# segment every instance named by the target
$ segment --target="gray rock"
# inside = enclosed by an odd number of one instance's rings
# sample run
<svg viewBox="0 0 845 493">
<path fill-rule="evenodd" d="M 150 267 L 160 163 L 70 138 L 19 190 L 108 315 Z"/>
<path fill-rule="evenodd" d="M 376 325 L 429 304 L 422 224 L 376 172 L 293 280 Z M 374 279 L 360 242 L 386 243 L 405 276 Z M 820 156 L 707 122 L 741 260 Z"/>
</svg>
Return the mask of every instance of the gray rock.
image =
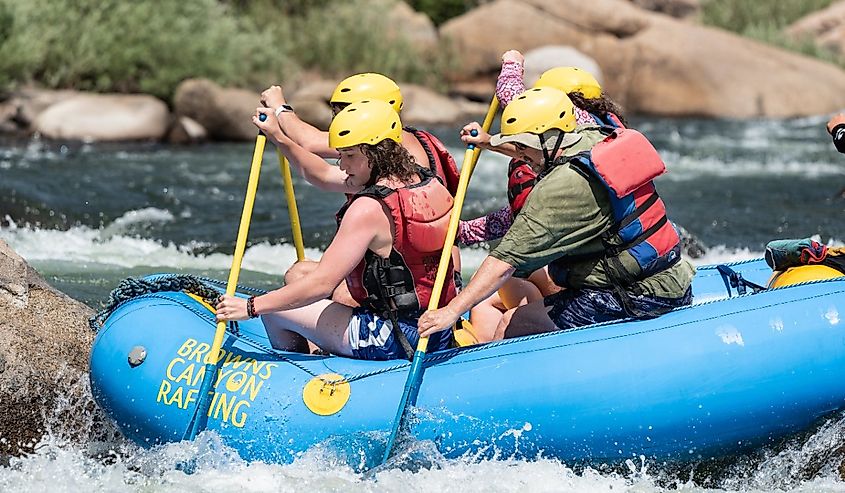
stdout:
<svg viewBox="0 0 845 493">
<path fill-rule="evenodd" d="M 189 117 L 208 131 L 209 137 L 215 140 L 248 141 L 254 140 L 257 134 L 257 129 L 252 122 L 252 117 L 260 103 L 258 93 L 242 89 L 224 88 L 207 79 L 189 79 L 184 81 L 177 87 L 173 101 L 176 117 Z"/>
<path fill-rule="evenodd" d="M 0 346 L 0 399 L 3 411 L 0 421 L 0 458 L 31 451 L 47 431 L 60 438 L 92 438 L 92 427 L 105 431 L 98 418 L 87 385 L 88 357 L 94 334 L 87 325 L 87 319 L 92 313 L 91 309 L 52 288 L 18 255 L 0 239 Z"/>
<path fill-rule="evenodd" d="M 672 116 L 733 117 L 737 118 L 764 117 L 780 118 L 823 114 L 845 107 L 845 71 L 836 66 L 757 42 L 722 30 L 695 25 L 641 9 L 624 0 L 595 0 L 591 2 L 576 0 L 495 0 L 441 25 L 441 37 L 447 37 L 463 58 L 457 80 L 489 77 L 499 71 L 501 54 L 510 49 L 525 51 L 551 44 L 570 45 L 596 60 L 601 67 L 606 92 L 628 112 Z M 825 81 L 809 91 L 807 81 Z"/>
<path fill-rule="evenodd" d="M 644 9 L 660 13 L 681 19 L 690 19 L 699 13 L 700 9 L 700 4 L 699 0 L 629 0 L 634 4 Z"/>
<path fill-rule="evenodd" d="M 829 7 L 810 14 L 795 22 L 786 29 L 786 34 L 796 41 L 811 40 L 817 45 L 840 55 L 845 55 L 845 2 L 841 1 L 832 3 Z"/>
<path fill-rule="evenodd" d="M 79 94 L 51 105 L 37 116 L 34 123 L 34 130 L 49 138 L 94 141 L 159 140 L 164 137 L 168 127 L 168 110 L 166 105 L 155 97 L 145 95 L 91 94 Z"/>
<path fill-rule="evenodd" d="M 524 54 L 525 59 L 524 64 L 525 69 L 524 78 L 527 87 L 531 87 L 539 78 L 542 73 L 551 68 L 565 66 L 577 67 L 590 73 L 597 79 L 600 84 L 604 81 L 600 66 L 594 59 L 570 46 L 550 45 L 530 50 Z"/>
<path fill-rule="evenodd" d="M 438 42 L 438 32 L 430 18 L 425 13 L 417 12 L 406 3 L 402 1 L 397 1 L 390 10 L 387 15 L 389 20 L 388 25 L 389 29 L 388 33 L 388 37 L 402 38 L 409 42 L 414 46 L 421 50 L 435 49 Z"/>
<path fill-rule="evenodd" d="M 195 144 L 207 140 L 208 136 L 208 132 L 204 127 L 194 120 L 186 116 L 180 116 L 175 119 L 168 133 L 168 142 L 175 144 Z"/>
</svg>

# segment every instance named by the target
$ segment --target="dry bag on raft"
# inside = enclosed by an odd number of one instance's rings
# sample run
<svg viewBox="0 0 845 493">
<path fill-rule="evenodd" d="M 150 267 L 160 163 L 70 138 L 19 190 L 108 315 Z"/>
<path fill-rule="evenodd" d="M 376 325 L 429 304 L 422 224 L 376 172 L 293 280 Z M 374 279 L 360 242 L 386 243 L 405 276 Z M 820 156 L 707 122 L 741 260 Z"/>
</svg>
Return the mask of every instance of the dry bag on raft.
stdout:
<svg viewBox="0 0 845 493">
<path fill-rule="evenodd" d="M 832 248 L 811 239 L 788 239 L 769 242 L 766 248 L 765 259 L 769 266 L 775 271 L 769 281 L 768 286 L 771 288 L 787 286 L 804 282 L 827 279 L 845 276 L 845 247 Z"/>
</svg>

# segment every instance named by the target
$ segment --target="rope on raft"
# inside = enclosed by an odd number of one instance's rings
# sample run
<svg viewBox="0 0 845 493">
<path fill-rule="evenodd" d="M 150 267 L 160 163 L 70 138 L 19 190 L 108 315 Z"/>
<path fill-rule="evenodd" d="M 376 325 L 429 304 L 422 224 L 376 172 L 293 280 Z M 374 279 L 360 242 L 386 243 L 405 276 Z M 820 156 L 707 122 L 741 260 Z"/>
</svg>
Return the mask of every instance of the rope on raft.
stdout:
<svg viewBox="0 0 845 493">
<path fill-rule="evenodd" d="M 211 305 L 215 305 L 217 297 L 222 293 L 221 289 L 213 287 L 220 282 L 206 278 L 190 275 L 167 274 L 148 278 L 126 278 L 110 293 L 108 301 L 103 309 L 89 319 L 89 326 L 96 332 L 102 327 L 105 321 L 116 308 L 122 304 L 137 297 L 149 294 L 168 291 L 175 292 L 181 291 L 194 294 L 198 296 Z M 253 291 L 261 291 L 243 288 L 238 288 Z"/>
</svg>

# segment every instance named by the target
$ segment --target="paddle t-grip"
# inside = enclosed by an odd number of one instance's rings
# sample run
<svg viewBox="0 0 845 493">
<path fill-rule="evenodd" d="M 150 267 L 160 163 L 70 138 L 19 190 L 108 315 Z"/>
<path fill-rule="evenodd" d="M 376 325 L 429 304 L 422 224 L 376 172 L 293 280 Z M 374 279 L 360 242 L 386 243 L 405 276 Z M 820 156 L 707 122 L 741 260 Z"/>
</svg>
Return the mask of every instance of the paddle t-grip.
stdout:
<svg viewBox="0 0 845 493">
<path fill-rule="evenodd" d="M 262 112 L 259 116 L 259 120 L 262 122 L 266 121 L 267 117 L 267 115 L 263 113 Z"/>
<path fill-rule="evenodd" d="M 473 137 L 477 137 L 478 135 L 478 131 L 477 129 L 473 129 L 470 131 L 470 135 Z M 468 149 L 475 149 L 475 144 L 468 144 Z"/>
</svg>

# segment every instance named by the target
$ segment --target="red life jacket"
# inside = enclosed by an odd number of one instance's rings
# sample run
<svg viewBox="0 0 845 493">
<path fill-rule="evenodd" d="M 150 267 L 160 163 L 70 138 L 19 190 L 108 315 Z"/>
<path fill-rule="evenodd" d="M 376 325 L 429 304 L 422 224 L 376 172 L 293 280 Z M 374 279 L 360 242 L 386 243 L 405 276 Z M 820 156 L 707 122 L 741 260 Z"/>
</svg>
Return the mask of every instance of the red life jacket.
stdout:
<svg viewBox="0 0 845 493">
<path fill-rule="evenodd" d="M 524 205 L 527 198 L 537 181 L 537 174 L 534 170 L 528 163 L 514 159 L 509 162 L 508 175 L 507 196 L 513 216 L 517 214 Z"/>
<path fill-rule="evenodd" d="M 530 165 L 524 162 L 513 159 L 509 162 L 508 177 L 508 184 L 507 195 L 513 215 L 515 216 L 521 209 L 524 205 L 527 198 L 537 181 L 538 175 Z M 601 116 L 591 113 L 590 116 L 595 120 L 597 124 L 613 128 L 625 128 L 620 119 L 613 113 L 608 112 Z"/>
<path fill-rule="evenodd" d="M 429 161 L 429 166 L 436 174 L 449 191 L 453 197 L 457 192 L 458 184 L 460 176 L 455 160 L 440 141 L 429 132 L 410 127 L 406 127 L 403 129 L 413 134 L 418 140 L 427 154 Z"/>
<path fill-rule="evenodd" d="M 339 225 L 346 210 L 355 199 L 364 196 L 375 198 L 387 207 L 391 214 L 395 228 L 393 247 L 388 258 L 383 258 L 368 249 L 364 258 L 346 278 L 346 282 L 352 296 L 360 305 L 390 318 L 397 317 L 416 319 L 427 307 L 430 300 L 438 266 L 448 227 L 453 200 L 447 189 L 426 169 L 420 172 L 422 179 L 420 183 L 396 189 L 378 185 L 371 186 L 351 196 L 337 215 Z M 440 306 L 444 306 L 456 296 L 453 267 L 451 260 L 444 287 L 441 293 Z"/>
<path fill-rule="evenodd" d="M 605 250 L 600 253 L 563 257 L 550 263 L 549 271 L 555 283 L 561 286 L 571 286 L 566 279 L 569 267 L 574 263 L 594 259 L 605 259 L 614 271 L 607 274 L 620 276 L 617 283 L 624 287 L 666 269 L 680 260 L 680 238 L 672 223 L 668 221 L 664 204 L 657 193 L 652 180 L 666 171 L 665 165 L 656 150 L 643 135 L 632 129 L 605 129 L 609 134 L 607 138 L 593 147 L 590 151 L 582 152 L 565 162 L 583 171 L 585 175 L 599 181 L 609 192 L 614 223 L 601 235 Z M 639 272 L 628 272 L 617 257 L 626 251 L 637 261 Z"/>
</svg>

